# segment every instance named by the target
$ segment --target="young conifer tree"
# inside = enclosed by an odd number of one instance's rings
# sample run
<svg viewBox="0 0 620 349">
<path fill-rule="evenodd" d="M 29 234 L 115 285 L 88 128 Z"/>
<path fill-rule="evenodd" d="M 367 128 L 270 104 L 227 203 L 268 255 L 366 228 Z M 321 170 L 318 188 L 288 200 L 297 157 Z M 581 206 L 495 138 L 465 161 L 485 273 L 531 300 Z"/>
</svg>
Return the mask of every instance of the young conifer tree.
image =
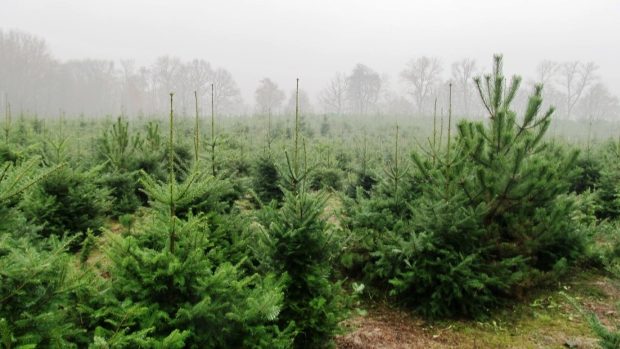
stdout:
<svg viewBox="0 0 620 349">
<path fill-rule="evenodd" d="M 138 333 L 146 331 L 149 336 L 176 348 L 235 348 L 242 347 L 265 348 L 288 348 L 292 340 L 291 327 L 284 323 L 281 331 L 276 323 L 281 309 L 283 295 L 281 282 L 272 275 L 246 275 L 240 266 L 217 258 L 227 246 L 217 246 L 211 238 L 210 230 L 205 215 L 193 215 L 190 210 L 186 218 L 178 218 L 177 209 L 214 188 L 209 184 L 213 177 L 204 175 L 195 168 L 182 183 L 176 180 L 172 151 L 169 152 L 167 182 L 161 182 L 143 173 L 142 183 L 153 204 L 151 223 L 135 229 L 127 236 L 110 236 L 112 243 L 108 254 L 112 262 L 110 273 L 113 291 L 121 310 L 128 301 L 144 309 L 129 330 Z M 169 151 L 174 145 L 174 127 L 173 94 L 170 94 L 170 132 L 168 140 Z M 101 330 L 102 342 L 113 339 L 115 330 Z"/>
<path fill-rule="evenodd" d="M 542 86 L 536 86 L 528 101 L 524 115 L 520 117 L 510 108 L 521 80 L 515 76 L 506 88 L 501 56 L 495 56 L 493 73 L 474 80 L 488 116 L 486 123 L 463 121 L 458 125 L 458 134 L 441 158 L 423 158 L 415 153 L 413 159 L 423 179 L 420 197 L 412 203 L 412 232 L 392 236 L 377 264 L 391 277 L 393 293 L 411 302 L 426 314 L 434 316 L 467 315 L 474 316 L 483 313 L 509 295 L 518 295 L 526 288 L 541 282 L 548 273 L 560 272 L 583 251 L 583 240 L 570 222 L 571 204 L 562 194 L 569 190 L 566 174 L 571 172 L 577 155 L 554 148 L 543 139 L 551 121 L 552 108 L 542 112 Z"/>
<path fill-rule="evenodd" d="M 284 324 L 293 322 L 297 333 L 294 342 L 295 348 L 323 348 L 333 345 L 333 335 L 337 332 L 339 323 L 344 317 L 344 300 L 340 283 L 331 281 L 333 277 L 331 260 L 334 255 L 335 245 L 331 228 L 322 216 L 328 198 L 323 194 L 310 194 L 305 183 L 307 176 L 307 166 L 300 164 L 299 107 L 297 102 L 294 148 L 292 160 L 287 155 L 288 165 L 288 181 L 290 190 L 284 189 L 284 202 L 279 210 L 270 212 L 270 224 L 263 240 L 269 256 L 265 263 L 275 271 L 286 275 L 285 298 L 280 320 Z"/>
<path fill-rule="evenodd" d="M 70 319 L 65 309 L 71 306 L 70 293 L 80 287 L 80 283 L 71 272 L 71 259 L 69 254 L 65 253 L 70 240 L 62 241 L 54 237 L 43 241 L 35 241 L 23 232 L 27 224 L 14 204 L 20 200 L 21 194 L 55 172 L 61 169 L 62 164 L 43 170 L 38 167 L 40 160 L 34 158 L 23 163 L 16 165 L 10 162 L 3 163 L 0 169 L 0 348 L 69 347 L 73 346 L 72 339 L 81 332 Z"/>
<path fill-rule="evenodd" d="M 257 160 L 254 166 L 254 173 L 252 182 L 254 191 L 260 200 L 264 203 L 268 203 L 274 200 L 276 201 L 280 201 L 283 195 L 280 181 L 281 179 L 280 174 L 273 158 L 272 159 L 271 152 L 260 156 Z"/>
</svg>

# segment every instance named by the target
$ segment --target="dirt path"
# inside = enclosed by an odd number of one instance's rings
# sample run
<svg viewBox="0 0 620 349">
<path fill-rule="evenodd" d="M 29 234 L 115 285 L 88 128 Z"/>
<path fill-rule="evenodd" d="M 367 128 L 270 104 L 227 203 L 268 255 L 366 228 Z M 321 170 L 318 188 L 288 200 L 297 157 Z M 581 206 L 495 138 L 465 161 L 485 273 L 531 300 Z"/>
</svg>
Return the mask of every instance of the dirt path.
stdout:
<svg viewBox="0 0 620 349">
<path fill-rule="evenodd" d="M 485 322 L 469 321 L 443 321 L 439 323 L 430 324 L 404 310 L 393 309 L 383 305 L 369 306 L 367 316 L 357 316 L 345 321 L 345 327 L 349 332 L 336 338 L 338 348 L 344 349 L 467 348 L 562 348 L 591 349 L 598 348 L 597 341 L 582 313 L 574 307 L 563 293 L 569 294 L 585 311 L 596 313 L 604 325 L 615 328 L 620 322 L 617 306 L 620 302 L 620 285 L 618 281 L 602 276 L 583 276 L 562 286 L 559 291 L 548 292 L 535 297 L 529 302 L 501 311 Z"/>
</svg>

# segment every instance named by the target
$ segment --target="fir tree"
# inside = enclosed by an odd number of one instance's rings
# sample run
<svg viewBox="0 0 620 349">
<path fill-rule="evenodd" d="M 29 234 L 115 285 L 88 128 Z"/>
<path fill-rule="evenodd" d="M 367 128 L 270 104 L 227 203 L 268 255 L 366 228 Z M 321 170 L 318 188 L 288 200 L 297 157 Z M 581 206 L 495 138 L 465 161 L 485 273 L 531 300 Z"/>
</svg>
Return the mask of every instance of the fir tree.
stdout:
<svg viewBox="0 0 620 349">
<path fill-rule="evenodd" d="M 72 241 L 60 241 L 56 238 L 35 242 L 22 233 L 26 224 L 18 218 L 19 212 L 14 206 L 14 202 L 24 192 L 62 167 L 62 164 L 45 170 L 38 169 L 38 158 L 16 166 L 10 163 L 5 163 L 0 174 L 0 238 L 0 346 L 4 348 L 21 347 L 73 347 L 72 339 L 82 332 L 66 311 L 73 306 L 69 294 L 83 285 L 79 275 L 72 273 L 70 256 L 65 253 L 67 247 Z"/>
<path fill-rule="evenodd" d="M 271 206 L 267 208 L 268 227 L 261 240 L 265 250 L 263 264 L 277 273 L 286 275 L 285 298 L 280 319 L 282 327 L 292 321 L 297 333 L 293 343 L 295 348 L 321 348 L 333 346 L 333 336 L 338 330 L 339 323 L 344 317 L 344 297 L 339 283 L 332 281 L 332 260 L 335 254 L 335 245 L 333 231 L 321 216 L 325 207 L 326 197 L 322 195 L 310 195 L 306 190 L 307 166 L 301 167 L 299 131 L 300 122 L 298 102 L 297 100 L 294 147 L 292 159 L 287 156 L 290 190 L 284 190 L 284 199 L 282 207 L 278 210 Z"/>
<path fill-rule="evenodd" d="M 597 184 L 596 190 L 598 205 L 596 216 L 602 219 L 613 219 L 620 216 L 620 141 L 613 140 L 607 143 L 604 148 L 602 154 L 602 167 L 600 171 L 600 177 Z"/>
<path fill-rule="evenodd" d="M 174 118 L 171 93 L 170 134 L 168 141 L 168 180 L 162 183 L 144 173 L 142 180 L 145 190 L 155 204 L 151 222 L 125 237 L 110 237 L 113 242 L 108 254 L 112 261 L 110 273 L 117 307 L 122 307 L 127 300 L 143 309 L 138 321 L 132 324 L 130 333 L 146 333 L 161 342 L 173 336 L 175 346 L 191 348 L 219 347 L 286 348 L 291 344 L 291 328 L 284 325 L 281 329 L 275 323 L 279 315 L 283 298 L 281 281 L 273 276 L 246 275 L 239 265 L 221 261 L 221 250 L 231 246 L 218 246 L 211 235 L 204 215 L 195 216 L 190 213 L 183 220 L 177 216 L 178 208 L 213 189 L 208 178 L 196 171 L 192 171 L 183 182 L 177 182 L 172 149 L 174 144 Z M 110 328 L 100 330 L 102 340 L 107 341 L 114 333 Z"/>
<path fill-rule="evenodd" d="M 260 156 L 257 160 L 254 167 L 254 174 L 252 182 L 254 191 L 263 203 L 268 203 L 274 200 L 279 201 L 282 199 L 283 195 L 280 185 L 280 175 L 277 167 L 273 159 L 270 154 Z"/>
<path fill-rule="evenodd" d="M 44 243 L 44 248 L 38 248 L 26 238 L 15 239 L 5 232 L 1 232 L 0 238 L 0 344 L 3 348 L 22 347 L 49 347 L 53 348 L 74 347 L 72 339 L 82 331 L 69 317 L 67 309 L 71 308 L 70 293 L 73 288 L 79 287 L 79 278 L 71 273 L 70 257 L 65 251 L 69 242 L 63 243 L 54 238 Z"/>
<path fill-rule="evenodd" d="M 108 190 L 99 186 L 96 180 L 102 168 L 98 167 L 87 171 L 64 168 L 44 177 L 25 194 L 20 206 L 26 216 L 34 223 L 43 227 L 39 233 L 41 237 L 81 235 L 80 239 L 75 240 L 74 247 L 79 246 L 81 240 L 88 229 L 100 232 L 106 214 L 109 210 L 109 194 Z"/>
<path fill-rule="evenodd" d="M 293 321 L 297 332 L 295 348 L 320 348 L 332 346 L 333 335 L 338 331 L 339 322 L 345 317 L 344 305 L 345 300 L 340 284 L 333 282 L 332 261 L 336 254 L 334 249 L 336 245 L 333 232 L 321 216 L 325 207 L 326 197 L 321 195 L 316 196 L 305 192 L 295 193 L 285 191 L 283 207 L 269 215 L 270 223 L 262 241 L 268 252 L 268 258 L 263 262 L 271 267 L 275 272 L 286 274 L 285 298 L 280 320 L 284 324 Z"/>
</svg>

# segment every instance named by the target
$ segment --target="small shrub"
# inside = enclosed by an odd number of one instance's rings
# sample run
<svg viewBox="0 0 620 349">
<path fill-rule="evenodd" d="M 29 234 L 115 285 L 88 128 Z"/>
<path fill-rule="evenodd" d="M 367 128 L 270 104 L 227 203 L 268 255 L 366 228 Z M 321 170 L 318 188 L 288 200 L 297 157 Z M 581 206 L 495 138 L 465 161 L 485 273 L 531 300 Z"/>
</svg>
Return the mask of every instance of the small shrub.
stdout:
<svg viewBox="0 0 620 349">
<path fill-rule="evenodd" d="M 276 165 L 271 156 L 265 155 L 258 158 L 254 166 L 252 185 L 254 191 L 263 203 L 268 203 L 273 200 L 278 201 L 282 200 L 283 194 L 280 185 L 281 178 Z"/>
<path fill-rule="evenodd" d="M 39 233 L 42 237 L 57 236 L 72 236 L 81 234 L 81 238 L 74 240 L 78 247 L 84 238 L 84 234 L 88 229 L 98 232 L 103 224 L 105 216 L 109 208 L 109 191 L 98 186 L 96 182 L 97 173 L 95 170 L 87 172 L 81 172 L 77 170 L 63 169 L 44 178 L 34 186 L 25 196 L 20 206 L 26 217 L 42 227 Z"/>
<path fill-rule="evenodd" d="M 139 184 L 135 173 L 127 172 L 115 172 L 104 174 L 99 181 L 101 184 L 109 189 L 112 200 L 110 212 L 112 217 L 118 217 L 124 214 L 136 212 L 135 211 L 140 207 L 142 203 L 138 195 L 139 189 Z"/>
<path fill-rule="evenodd" d="M 310 182 L 310 189 L 314 190 L 327 189 L 338 191 L 342 190 L 342 179 L 343 175 L 342 172 L 336 169 L 326 168 L 322 168 L 316 170 L 312 172 Z"/>
</svg>

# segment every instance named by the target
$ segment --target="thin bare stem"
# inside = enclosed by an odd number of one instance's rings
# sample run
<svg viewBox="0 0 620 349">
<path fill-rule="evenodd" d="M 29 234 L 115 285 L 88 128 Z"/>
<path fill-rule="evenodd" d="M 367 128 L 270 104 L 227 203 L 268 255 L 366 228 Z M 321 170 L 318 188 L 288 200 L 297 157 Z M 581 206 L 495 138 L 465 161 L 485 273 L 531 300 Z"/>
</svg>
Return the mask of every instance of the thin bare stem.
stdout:
<svg viewBox="0 0 620 349">
<path fill-rule="evenodd" d="M 198 98 L 197 91 L 194 91 L 195 103 L 195 129 L 194 140 L 195 160 L 195 164 L 197 165 L 199 161 L 200 136 L 199 123 L 199 113 Z"/>
<path fill-rule="evenodd" d="M 173 101 L 174 93 L 170 92 L 170 110 L 169 125 L 170 129 L 169 138 L 168 151 L 169 155 L 168 159 L 169 173 L 169 191 L 170 199 L 169 208 L 171 224 L 171 229 L 169 238 L 170 240 L 170 252 L 174 254 L 175 242 L 176 238 L 175 223 L 175 211 L 174 188 L 175 177 L 174 176 L 174 126 Z"/>
<path fill-rule="evenodd" d="M 299 128 L 299 78 L 297 78 L 296 81 L 296 97 L 295 102 L 296 100 L 295 115 L 295 130 L 294 151 L 294 168 L 297 173 L 299 172 L 298 158 L 298 154 Z"/>
<path fill-rule="evenodd" d="M 212 175 L 216 177 L 216 161 L 215 148 L 216 144 L 215 135 L 215 124 L 214 117 L 215 119 L 214 106 L 214 85 L 212 82 L 211 87 L 211 155 Z"/>
</svg>

